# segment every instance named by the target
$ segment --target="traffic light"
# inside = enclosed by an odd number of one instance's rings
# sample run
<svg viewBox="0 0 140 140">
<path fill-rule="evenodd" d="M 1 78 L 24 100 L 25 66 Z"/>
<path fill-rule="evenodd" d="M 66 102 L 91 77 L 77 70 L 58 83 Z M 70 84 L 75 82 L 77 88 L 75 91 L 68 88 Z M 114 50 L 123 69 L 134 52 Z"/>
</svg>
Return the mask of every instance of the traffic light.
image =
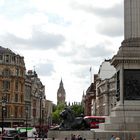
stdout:
<svg viewBox="0 0 140 140">
<path fill-rule="evenodd" d="M 117 92 L 116 95 L 116 100 L 119 101 L 120 101 L 120 92 Z"/>
<path fill-rule="evenodd" d="M 5 103 L 7 102 L 7 97 L 5 96 L 2 97 L 2 102 Z"/>
</svg>

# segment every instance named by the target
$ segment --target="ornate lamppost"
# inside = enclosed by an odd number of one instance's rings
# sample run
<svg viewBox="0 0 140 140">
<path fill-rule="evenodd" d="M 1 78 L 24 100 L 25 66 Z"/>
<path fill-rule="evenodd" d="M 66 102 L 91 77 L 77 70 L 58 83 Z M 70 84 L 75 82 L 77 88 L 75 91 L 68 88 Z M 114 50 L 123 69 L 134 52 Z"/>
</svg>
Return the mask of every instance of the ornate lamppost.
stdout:
<svg viewBox="0 0 140 140">
<path fill-rule="evenodd" d="M 26 138 L 28 136 L 27 133 L 27 128 L 28 122 L 27 124 L 28 116 L 28 110 L 27 106 L 25 110 L 26 118 L 26 125 L 25 123 L 26 127 Z"/>
<path fill-rule="evenodd" d="M 14 115 L 12 113 L 11 115 L 11 129 L 13 126 L 13 119 Z"/>
<path fill-rule="evenodd" d="M 42 125 L 42 96 L 40 96 L 40 113 L 39 126 L 39 139 L 41 136 L 41 131 L 42 127 L 41 129 Z"/>
<path fill-rule="evenodd" d="M 4 131 L 4 115 L 6 110 L 5 106 L 6 106 L 7 99 L 6 101 L 6 96 L 3 96 L 2 99 L 2 135 Z"/>
</svg>

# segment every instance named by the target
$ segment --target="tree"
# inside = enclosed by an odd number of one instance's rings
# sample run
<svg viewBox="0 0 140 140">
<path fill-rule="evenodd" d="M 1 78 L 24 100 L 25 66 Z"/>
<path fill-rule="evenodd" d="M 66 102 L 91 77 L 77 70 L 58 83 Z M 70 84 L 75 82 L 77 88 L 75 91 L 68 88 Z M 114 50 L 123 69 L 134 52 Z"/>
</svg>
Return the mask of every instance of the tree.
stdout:
<svg viewBox="0 0 140 140">
<path fill-rule="evenodd" d="M 62 103 L 63 104 L 58 104 L 58 105 L 54 107 L 52 115 L 52 122 L 56 124 L 60 124 L 61 121 L 60 114 L 62 111 L 62 109 L 63 111 L 66 105 Z"/>
<path fill-rule="evenodd" d="M 73 104 L 71 107 L 71 109 L 76 117 L 81 116 L 82 113 L 83 115 L 84 110 L 81 104 Z"/>
<path fill-rule="evenodd" d="M 52 122 L 55 124 L 60 124 L 61 121 L 60 114 L 64 109 L 67 105 L 63 103 L 61 104 L 59 104 L 53 108 L 52 118 Z M 81 104 L 74 103 L 73 105 L 72 103 L 71 107 L 69 103 L 69 106 L 71 109 L 75 116 L 76 117 L 81 116 L 82 113 L 83 115 L 84 110 Z"/>
</svg>

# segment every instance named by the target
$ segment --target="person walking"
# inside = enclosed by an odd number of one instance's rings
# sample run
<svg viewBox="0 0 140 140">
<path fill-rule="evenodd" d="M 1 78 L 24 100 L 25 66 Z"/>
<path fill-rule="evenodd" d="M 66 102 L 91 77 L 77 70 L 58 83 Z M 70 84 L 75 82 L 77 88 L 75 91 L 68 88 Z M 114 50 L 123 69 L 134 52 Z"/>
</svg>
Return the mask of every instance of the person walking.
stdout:
<svg viewBox="0 0 140 140">
<path fill-rule="evenodd" d="M 115 135 L 112 135 L 110 140 L 116 140 L 115 137 L 116 139 Z"/>
<path fill-rule="evenodd" d="M 73 134 L 71 134 L 71 140 L 76 140 L 76 136 Z"/>
<path fill-rule="evenodd" d="M 118 137 L 116 137 L 115 140 L 122 140 Z"/>
</svg>

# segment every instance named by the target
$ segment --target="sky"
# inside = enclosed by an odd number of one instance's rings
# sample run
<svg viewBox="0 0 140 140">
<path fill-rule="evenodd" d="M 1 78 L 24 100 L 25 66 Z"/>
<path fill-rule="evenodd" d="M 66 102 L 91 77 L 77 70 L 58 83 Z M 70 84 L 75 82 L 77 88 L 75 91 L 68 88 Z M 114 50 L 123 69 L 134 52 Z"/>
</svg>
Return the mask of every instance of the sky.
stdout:
<svg viewBox="0 0 140 140">
<path fill-rule="evenodd" d="M 50 100 L 55 104 L 57 101 L 57 90 L 58 90 L 61 78 L 63 82 L 66 93 L 66 102 L 79 102 L 82 100 L 82 96 L 90 85 L 91 81 L 91 75 L 98 73 L 101 63 L 106 59 L 111 59 L 117 52 L 124 38 L 123 5 L 123 0 L 0 0 L 0 46 L 10 49 L 17 54 L 24 56 L 26 70 L 34 70 L 37 72 L 38 76 L 45 87 L 46 99 Z M 90 66 L 92 70 L 90 73 Z"/>
</svg>

